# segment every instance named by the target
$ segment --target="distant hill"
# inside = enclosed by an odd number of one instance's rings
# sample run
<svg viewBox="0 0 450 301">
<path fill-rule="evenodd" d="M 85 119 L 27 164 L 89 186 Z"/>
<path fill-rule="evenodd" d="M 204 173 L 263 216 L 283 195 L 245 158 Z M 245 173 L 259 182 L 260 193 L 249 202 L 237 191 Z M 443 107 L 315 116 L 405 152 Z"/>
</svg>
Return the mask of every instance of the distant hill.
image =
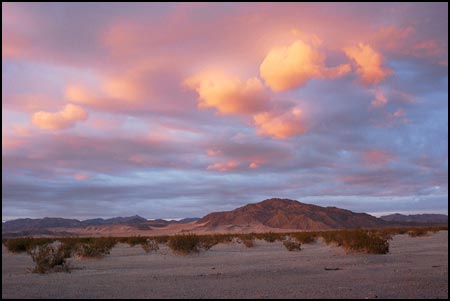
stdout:
<svg viewBox="0 0 450 301">
<path fill-rule="evenodd" d="M 261 225 L 272 228 L 289 229 L 320 230 L 366 227 L 368 228 L 375 227 L 382 227 L 390 224 L 385 221 L 364 213 L 355 213 L 351 211 L 334 207 L 323 207 L 315 205 L 305 204 L 294 200 L 274 198 L 257 203 L 249 204 L 230 211 L 210 213 L 196 222 L 199 224 L 204 224 L 205 227 L 212 229 L 227 225 L 246 225 L 244 224 Z"/>
<path fill-rule="evenodd" d="M 71 219 L 47 217 L 35 219 L 26 218 L 13 220 L 2 223 L 2 231 L 35 231 L 29 233 L 37 233 L 48 234 L 39 230 L 55 228 L 82 228 L 91 226 L 124 225 L 131 226 L 140 230 L 151 230 L 152 226 L 158 228 L 167 226 L 171 224 L 184 224 L 198 220 L 200 218 L 186 218 L 178 221 L 174 220 L 167 221 L 162 219 L 148 220 L 137 215 L 127 217 L 116 217 L 107 219 L 97 218 L 80 221 L 76 219 Z"/>
<path fill-rule="evenodd" d="M 14 231 L 35 230 L 39 230 L 53 228 L 75 228 L 91 226 L 112 225 L 122 224 L 123 225 L 131 225 L 129 226 L 138 225 L 148 221 L 144 218 L 136 215 L 129 217 L 118 217 L 107 219 L 98 218 L 81 221 L 75 219 L 71 219 L 47 217 L 43 218 L 35 219 L 31 219 L 27 218 L 8 221 L 2 224 L 2 231 Z"/>
<path fill-rule="evenodd" d="M 423 214 L 405 215 L 397 213 L 389 215 L 382 216 L 379 218 L 389 222 L 412 223 L 417 223 L 438 224 L 448 224 L 448 215 L 440 214 Z"/>
</svg>

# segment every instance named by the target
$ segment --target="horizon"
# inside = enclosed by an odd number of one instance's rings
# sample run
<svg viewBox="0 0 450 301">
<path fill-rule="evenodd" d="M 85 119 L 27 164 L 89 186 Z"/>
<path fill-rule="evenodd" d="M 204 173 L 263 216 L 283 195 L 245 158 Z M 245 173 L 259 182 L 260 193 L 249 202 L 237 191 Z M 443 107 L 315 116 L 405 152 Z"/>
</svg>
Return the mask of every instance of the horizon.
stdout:
<svg viewBox="0 0 450 301">
<path fill-rule="evenodd" d="M 278 196 L 320 206 L 331 206 L 372 215 L 437 213 L 448 215 L 448 3 L 115 3 L 2 3 L 2 220 L 51 216 L 84 219 L 139 215 L 154 219 L 201 217 L 212 212 L 229 211 L 241 206 Z"/>
</svg>

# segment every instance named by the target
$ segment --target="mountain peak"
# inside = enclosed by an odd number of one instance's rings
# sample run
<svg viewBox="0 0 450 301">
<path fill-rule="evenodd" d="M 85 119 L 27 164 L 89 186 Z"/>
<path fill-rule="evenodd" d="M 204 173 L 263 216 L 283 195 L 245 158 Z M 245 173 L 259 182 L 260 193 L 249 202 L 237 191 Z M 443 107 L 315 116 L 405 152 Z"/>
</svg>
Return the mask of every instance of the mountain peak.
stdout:
<svg viewBox="0 0 450 301">
<path fill-rule="evenodd" d="M 295 200 L 276 198 L 271 198 L 258 203 L 249 204 L 227 212 L 217 212 L 209 214 L 198 221 L 198 223 L 203 223 L 206 227 L 213 228 L 229 225 L 248 225 L 250 224 L 282 229 L 293 229 L 316 230 L 367 227 L 378 227 L 386 225 L 386 222 L 364 213 L 355 213 L 351 211 L 334 207 L 323 207 L 315 205 L 302 203 Z"/>
</svg>

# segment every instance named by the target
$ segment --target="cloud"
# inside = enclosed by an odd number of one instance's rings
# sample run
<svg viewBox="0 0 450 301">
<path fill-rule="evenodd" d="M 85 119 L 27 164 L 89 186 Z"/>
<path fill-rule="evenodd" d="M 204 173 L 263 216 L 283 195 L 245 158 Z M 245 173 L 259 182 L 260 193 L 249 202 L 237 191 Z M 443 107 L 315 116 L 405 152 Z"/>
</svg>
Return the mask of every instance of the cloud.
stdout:
<svg viewBox="0 0 450 301">
<path fill-rule="evenodd" d="M 383 56 L 377 52 L 369 45 L 360 42 L 357 46 L 344 48 L 345 54 L 357 64 L 357 68 L 356 73 L 359 75 L 362 82 L 367 85 L 374 84 L 378 84 L 382 80 L 393 73 L 389 68 L 382 66 L 383 62 Z"/>
<path fill-rule="evenodd" d="M 254 122 L 257 129 L 258 134 L 271 136 L 275 138 L 282 139 L 303 134 L 306 132 L 306 128 L 302 112 L 299 108 L 294 108 L 289 111 L 278 115 L 278 114 L 271 112 L 266 112 L 258 114 L 254 116 Z"/>
<path fill-rule="evenodd" d="M 304 85 L 309 80 L 313 78 L 334 78 L 342 76 L 350 71 L 350 65 L 342 65 L 332 68 L 325 67 L 325 56 L 317 51 L 314 47 L 300 40 L 298 40 L 286 47 L 280 47 L 270 50 L 260 66 L 260 75 L 271 89 L 276 92 L 282 91 Z"/>
<path fill-rule="evenodd" d="M 382 90 L 377 89 L 375 92 L 374 90 L 375 98 L 371 103 L 371 107 L 376 108 L 384 107 L 388 102 L 388 100 L 385 96 Z"/>
<path fill-rule="evenodd" d="M 239 166 L 239 163 L 238 163 L 234 161 L 229 161 L 231 162 L 222 163 L 218 163 L 212 164 L 207 167 L 207 170 L 216 170 L 222 172 L 233 170 Z"/>
<path fill-rule="evenodd" d="M 254 162 L 252 162 L 249 164 L 249 168 L 254 169 L 258 168 L 259 166 L 260 165 Z"/>
<path fill-rule="evenodd" d="M 376 149 L 372 149 L 374 150 L 367 151 L 363 153 L 362 157 L 363 163 L 367 166 L 371 167 L 375 167 L 382 166 L 389 162 L 393 159 L 392 155 L 385 151 Z"/>
<path fill-rule="evenodd" d="M 256 113 L 268 108 L 270 99 L 263 85 L 258 78 L 251 78 L 244 82 L 236 77 L 230 76 L 220 72 L 206 72 L 189 78 L 185 81 L 185 85 L 191 89 L 195 89 L 199 96 L 198 103 L 198 108 L 216 108 L 221 114 L 251 114 Z"/>
<path fill-rule="evenodd" d="M 91 177 L 87 174 L 83 173 L 76 173 L 78 174 L 74 174 L 73 178 L 79 181 L 81 181 L 89 179 Z"/>
<path fill-rule="evenodd" d="M 71 104 L 67 104 L 62 111 L 56 112 L 54 113 L 41 111 L 34 113 L 31 120 L 33 124 L 43 129 L 50 130 L 60 130 L 69 128 L 75 126 L 76 122 L 83 121 L 88 119 L 88 114 L 82 107 L 75 105 Z"/>
</svg>

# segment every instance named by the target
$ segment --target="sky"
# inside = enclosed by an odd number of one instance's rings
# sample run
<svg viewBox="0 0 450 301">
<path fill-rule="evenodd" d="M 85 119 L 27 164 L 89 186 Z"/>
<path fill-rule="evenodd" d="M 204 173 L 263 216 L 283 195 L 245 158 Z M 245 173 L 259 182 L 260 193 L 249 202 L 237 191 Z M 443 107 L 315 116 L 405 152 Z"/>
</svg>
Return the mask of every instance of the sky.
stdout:
<svg viewBox="0 0 450 301">
<path fill-rule="evenodd" d="M 214 211 L 222 211 L 274 197 L 287 198 L 322 206 L 333 206 L 376 215 L 391 213 L 448 213 L 448 3 L 88 3 L 2 3 L 2 219 L 51 217 L 86 218 L 140 215 L 149 219 L 199 217 Z"/>
</svg>

